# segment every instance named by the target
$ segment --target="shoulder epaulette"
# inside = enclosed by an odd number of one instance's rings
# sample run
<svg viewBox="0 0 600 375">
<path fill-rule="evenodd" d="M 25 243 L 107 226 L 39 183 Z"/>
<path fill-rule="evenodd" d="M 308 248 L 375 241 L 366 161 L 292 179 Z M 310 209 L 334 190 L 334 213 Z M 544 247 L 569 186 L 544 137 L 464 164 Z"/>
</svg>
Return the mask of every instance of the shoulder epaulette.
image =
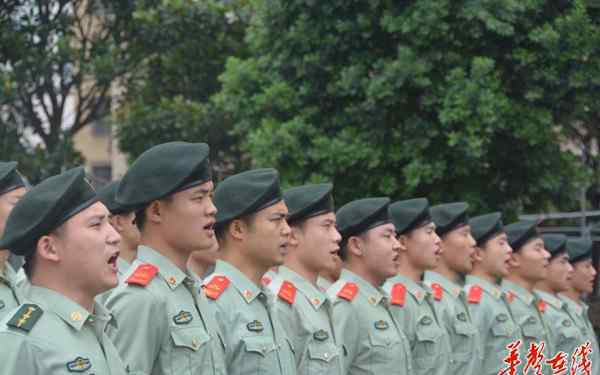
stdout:
<svg viewBox="0 0 600 375">
<path fill-rule="evenodd" d="M 506 301 L 510 304 L 514 301 L 514 297 L 515 297 L 514 293 L 511 291 L 505 291 Z"/>
<path fill-rule="evenodd" d="M 432 283 L 431 286 L 433 292 L 433 296 L 436 301 L 441 301 L 443 296 L 443 290 L 442 286 L 438 283 Z"/>
<path fill-rule="evenodd" d="M 261 283 L 263 286 L 267 286 L 272 282 L 272 278 L 270 276 L 266 275 L 263 275 L 261 279 Z"/>
<path fill-rule="evenodd" d="M 158 268 L 151 264 L 140 264 L 135 270 L 126 280 L 126 284 L 132 284 L 142 286 L 147 286 L 150 282 L 155 276 L 158 272 Z"/>
<path fill-rule="evenodd" d="M 483 288 L 482 290 L 481 286 L 475 284 L 471 286 L 469 290 L 467 299 L 469 304 L 478 304 L 481 300 L 482 294 Z"/>
<path fill-rule="evenodd" d="M 352 301 L 355 297 L 357 294 L 359 290 L 359 288 L 357 284 L 350 282 L 348 282 L 344 284 L 344 285 L 337 294 L 337 296 L 348 301 Z"/>
<path fill-rule="evenodd" d="M 297 290 L 294 284 L 286 280 L 284 281 L 283 281 L 281 285 L 278 293 L 278 297 L 286 302 L 291 305 L 294 303 Z"/>
<path fill-rule="evenodd" d="M 406 290 L 406 288 L 404 284 L 400 283 L 396 283 L 392 286 L 391 293 L 391 298 L 390 303 L 393 305 L 403 306 L 405 302 Z"/>
<path fill-rule="evenodd" d="M 7 322 L 7 326 L 11 327 L 27 332 L 31 330 L 43 314 L 43 310 L 38 306 L 34 304 L 23 304 L 16 312 L 11 319 Z"/>
<path fill-rule="evenodd" d="M 544 300 L 543 299 L 539 299 L 537 303 L 537 307 L 540 313 L 544 313 L 546 309 L 546 304 Z"/>
<path fill-rule="evenodd" d="M 219 298 L 222 293 L 226 290 L 230 283 L 230 280 L 225 276 L 214 276 L 209 282 L 204 285 L 204 291 L 206 296 L 211 299 L 215 300 Z"/>
</svg>

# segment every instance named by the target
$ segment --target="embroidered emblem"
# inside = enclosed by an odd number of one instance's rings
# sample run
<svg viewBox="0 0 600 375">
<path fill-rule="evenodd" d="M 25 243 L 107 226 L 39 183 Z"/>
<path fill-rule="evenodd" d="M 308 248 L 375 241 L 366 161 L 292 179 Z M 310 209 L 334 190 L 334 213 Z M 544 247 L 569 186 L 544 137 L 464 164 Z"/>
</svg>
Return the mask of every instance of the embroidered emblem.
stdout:
<svg viewBox="0 0 600 375">
<path fill-rule="evenodd" d="M 391 292 L 391 299 L 390 303 L 393 305 L 403 306 L 405 302 L 406 288 L 402 283 L 397 283 L 393 285 Z"/>
<path fill-rule="evenodd" d="M 431 325 L 433 322 L 432 318 L 428 316 L 426 316 L 422 318 L 420 322 L 424 325 Z"/>
<path fill-rule="evenodd" d="M 546 304 L 544 300 L 540 299 L 537 304 L 538 310 L 541 312 L 539 313 L 544 313 L 546 309 Z"/>
<path fill-rule="evenodd" d="M 219 298 L 219 297 L 229 285 L 230 283 L 229 279 L 224 276 L 214 276 L 208 283 L 204 285 L 204 291 L 206 296 L 211 299 L 215 300 Z"/>
<path fill-rule="evenodd" d="M 280 289 L 278 293 L 278 297 L 284 301 L 291 305 L 294 303 L 296 294 L 296 289 L 294 285 L 290 282 L 286 280 L 282 282 Z"/>
<path fill-rule="evenodd" d="M 143 286 L 147 286 L 152 279 L 154 278 L 158 271 L 157 267 L 151 264 L 140 264 L 136 269 L 127 279 L 125 283 Z"/>
<path fill-rule="evenodd" d="M 43 314 L 43 310 L 39 306 L 32 304 L 23 304 L 11 319 L 7 323 L 8 326 L 22 330 L 26 332 L 29 332 Z"/>
<path fill-rule="evenodd" d="M 496 318 L 497 321 L 500 322 L 506 322 L 508 320 L 508 316 L 505 314 L 499 314 Z"/>
<path fill-rule="evenodd" d="M 571 326 L 571 322 L 568 320 L 564 320 L 563 322 L 563 326 L 565 327 L 569 327 Z"/>
<path fill-rule="evenodd" d="M 434 300 L 439 301 L 443 300 L 442 299 L 443 294 L 443 290 L 442 286 L 438 283 L 432 283 L 431 286 L 433 293 Z"/>
<path fill-rule="evenodd" d="M 182 310 L 176 315 L 172 318 L 174 323 L 178 325 L 189 324 L 193 319 L 193 317 L 191 313 L 187 311 Z"/>
<path fill-rule="evenodd" d="M 337 294 L 338 297 L 345 299 L 348 301 L 352 301 L 358 292 L 359 289 L 357 284 L 351 282 L 347 282 L 343 287 Z"/>
<path fill-rule="evenodd" d="M 480 302 L 482 294 L 483 289 L 478 285 L 473 285 L 469 290 L 468 298 L 468 302 L 472 304 L 477 304 Z"/>
<path fill-rule="evenodd" d="M 379 320 L 374 323 L 375 328 L 379 330 L 385 330 L 389 328 L 389 326 L 388 322 L 383 320 Z"/>
<path fill-rule="evenodd" d="M 465 313 L 463 312 L 461 312 L 456 316 L 459 321 L 465 322 L 467 321 L 467 317 Z"/>
<path fill-rule="evenodd" d="M 318 341 L 324 341 L 328 339 L 329 337 L 329 333 L 322 329 L 317 331 L 313 334 L 313 338 Z"/>
<path fill-rule="evenodd" d="M 265 329 L 264 328 L 263 324 L 259 321 L 257 320 L 255 320 L 247 324 L 247 329 L 252 332 L 261 332 Z"/>
<path fill-rule="evenodd" d="M 66 365 L 69 372 L 84 372 L 88 370 L 92 367 L 92 365 L 89 359 L 81 357 L 77 357 L 76 359 L 72 361 L 67 363 Z"/>
</svg>

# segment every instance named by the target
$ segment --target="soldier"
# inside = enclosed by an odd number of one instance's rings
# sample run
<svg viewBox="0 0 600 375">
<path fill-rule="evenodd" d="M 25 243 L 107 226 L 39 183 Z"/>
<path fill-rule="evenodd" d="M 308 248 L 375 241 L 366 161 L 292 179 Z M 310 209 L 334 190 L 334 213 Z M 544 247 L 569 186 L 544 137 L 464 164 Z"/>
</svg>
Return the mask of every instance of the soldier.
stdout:
<svg viewBox="0 0 600 375">
<path fill-rule="evenodd" d="M 322 291 L 326 292 L 339 278 L 342 270 L 343 263 L 338 253 L 334 258 L 335 262 L 333 268 L 321 271 L 317 280 L 317 284 Z"/>
<path fill-rule="evenodd" d="M 298 374 L 308 375 L 315 374 L 341 374 L 341 358 L 332 327 L 331 305 L 327 297 L 316 284 L 319 272 L 334 267 L 341 237 L 335 226 L 336 222 L 331 193 L 333 186 L 329 184 L 299 186 L 288 190 L 283 195 L 289 211 L 288 222 L 292 230 L 284 265 L 279 267 L 278 276 L 270 283 L 270 288 L 277 296 L 278 317 L 281 321 L 293 343 Z"/>
<path fill-rule="evenodd" d="M 345 263 L 339 279 L 328 291 L 329 297 L 333 302 L 333 314 L 334 332 L 343 348 L 343 374 L 352 375 L 412 374 L 412 363 L 409 341 L 390 312 L 389 301 L 381 287 L 386 280 L 397 273 L 399 258 L 399 244 L 396 238 L 394 225 L 390 221 L 388 210 L 390 198 L 368 198 L 350 202 L 337 211 L 337 226 L 342 238 L 340 254 Z"/>
<path fill-rule="evenodd" d="M 438 317 L 448 331 L 453 352 L 451 357 L 449 374 L 480 374 L 481 365 L 483 358 L 483 351 L 479 342 L 478 330 L 471 319 L 466 304 L 462 281 L 464 276 L 472 270 L 475 247 L 476 243 L 472 236 L 467 214 L 468 204 L 461 202 L 437 205 L 431 208 L 431 216 L 436 226 L 436 232 L 441 239 L 441 256 L 435 270 L 425 272 L 424 278 L 425 284 L 433 290 L 434 309 Z"/>
<path fill-rule="evenodd" d="M 503 294 L 499 281 L 509 273 L 509 262 L 512 251 L 502 223 L 502 215 L 497 212 L 470 218 L 469 223 L 473 236 L 477 244 L 475 251 L 472 271 L 466 276 L 465 285 L 469 312 L 473 322 L 479 331 L 483 349 L 483 360 L 481 374 L 486 375 L 497 374 L 503 365 L 503 358 L 507 355 L 506 350 L 507 345 L 522 339 L 520 328 L 513 319 Z"/>
<path fill-rule="evenodd" d="M 594 282 L 597 273 L 592 262 L 593 243 L 587 239 L 569 239 L 567 242 L 567 249 L 570 262 L 573 268 L 573 272 L 569 285 L 569 289 L 559 296 L 566 305 L 566 310 L 585 339 L 577 345 L 585 345 L 588 341 L 592 350 L 590 359 L 592 367 L 592 374 L 600 374 L 600 348 L 588 315 L 589 306 L 581 299 L 584 294 L 592 294 Z"/>
<path fill-rule="evenodd" d="M 576 347 L 585 341 L 581 332 L 577 328 L 574 322 L 566 310 L 566 306 L 557 293 L 566 292 L 570 287 L 570 279 L 572 278 L 573 268 L 569 262 L 569 256 L 567 252 L 566 244 L 567 240 L 566 236 L 558 234 L 546 234 L 542 236 L 546 250 L 550 253 L 550 261 L 548 267 L 548 277 L 542 281 L 536 283 L 534 293 L 538 298 L 538 309 L 541 313 L 542 318 L 548 330 L 549 346 L 553 348 L 553 352 L 548 354 L 553 355 L 561 351 L 569 355 L 574 352 Z"/>
<path fill-rule="evenodd" d="M 534 344 L 538 347 L 537 351 L 547 357 L 553 351 L 549 345 L 548 336 L 546 329 L 538 309 L 538 301 L 533 292 L 535 284 L 545 279 L 547 275 L 550 255 L 544 248 L 544 242 L 538 233 L 536 221 L 522 221 L 505 226 L 505 230 L 508 237 L 509 244 L 513 250 L 509 263 L 509 272 L 502 281 L 502 288 L 514 319 L 521 329 L 523 341 L 519 349 L 526 353 L 535 350 Z"/>
<path fill-rule="evenodd" d="M 389 206 L 389 212 L 395 227 L 400 245 L 399 256 L 399 270 L 397 275 L 387 280 L 383 288 L 390 299 L 390 309 L 395 319 L 407 336 L 411 346 L 412 362 L 415 374 L 430 375 L 428 374 L 448 375 L 451 351 L 448 333 L 441 324 L 433 309 L 431 290 L 422 284 L 422 277 L 425 271 L 433 269 L 436 265 L 440 256 L 440 239 L 435 231 L 435 226 L 430 216 L 428 199 L 421 198 L 397 202 Z"/>
<path fill-rule="evenodd" d="M 98 201 L 95 193 L 85 176 L 83 168 L 79 167 L 47 179 L 23 196 L 11 213 L 7 221 L 5 234 L 0 241 L 0 248 L 7 248 L 12 252 L 26 257 L 24 268 L 31 283 L 28 297 L 18 309 L 5 317 L 0 324 L 0 359 L 3 374 L 10 375 L 24 374 L 33 375 L 56 374 L 70 372 L 124 375 L 126 370 L 115 348 L 105 333 L 106 328 L 116 324 L 109 312 L 94 301 L 96 295 L 114 287 L 118 281 L 116 264 L 119 236 L 108 222 L 108 209 Z"/>
<path fill-rule="evenodd" d="M 16 168 L 17 162 L 0 162 L 0 236 L 4 231 L 6 221 L 11 211 L 16 204 L 26 192 L 26 187 L 25 182 L 19 173 Z M 11 310 L 18 306 L 20 297 L 16 287 L 16 273 L 9 263 L 8 260 L 10 253 L 8 250 L 0 250 L 0 319 Z"/>
<path fill-rule="evenodd" d="M 187 273 L 187 261 L 191 251 L 212 249 L 215 241 L 213 227 L 216 211 L 212 201 L 213 184 L 211 180 L 208 145 L 201 143 L 172 142 L 154 146 L 140 155 L 123 178 L 117 190 L 116 203 L 129 207 L 143 207 L 136 211 L 135 222 L 141 232 L 141 240 L 137 252 L 137 257 L 105 304 L 112 310 L 119 323 L 118 329 L 108 332 L 121 354 L 131 367 L 131 372 L 138 374 L 169 375 L 184 374 L 225 374 L 224 349 L 213 311 L 210 307 L 195 278 Z"/>
<path fill-rule="evenodd" d="M 268 289 L 262 287 L 261 278 L 268 269 L 282 264 L 290 236 L 290 228 L 286 221 L 288 210 L 282 198 L 277 170 L 272 169 L 256 169 L 231 176 L 220 183 L 215 192 L 215 203 L 219 209 L 215 226 L 222 259 L 217 260 L 214 273 L 204 280 L 205 292 L 218 313 L 218 322 L 224 335 L 227 368 L 231 375 L 254 374 L 294 375 L 296 370 L 292 344 L 276 316 L 274 296 Z"/>
</svg>

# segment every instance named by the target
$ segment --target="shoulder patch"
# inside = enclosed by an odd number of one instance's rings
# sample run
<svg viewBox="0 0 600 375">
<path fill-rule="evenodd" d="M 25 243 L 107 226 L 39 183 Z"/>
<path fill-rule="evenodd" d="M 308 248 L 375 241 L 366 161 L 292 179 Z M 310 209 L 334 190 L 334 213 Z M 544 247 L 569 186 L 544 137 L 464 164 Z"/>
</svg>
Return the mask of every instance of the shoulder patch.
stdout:
<svg viewBox="0 0 600 375">
<path fill-rule="evenodd" d="M 478 285 L 476 284 L 471 286 L 469 290 L 467 299 L 469 304 L 477 304 L 481 301 L 482 293 L 483 289 Z"/>
<path fill-rule="evenodd" d="M 126 284 L 130 284 L 142 286 L 147 286 L 150 282 L 155 276 L 158 272 L 158 268 L 151 264 L 140 264 L 136 269 L 126 280 Z"/>
<path fill-rule="evenodd" d="M 544 313 L 546 309 L 546 304 L 544 300 L 543 299 L 539 299 L 541 300 L 538 300 L 537 305 L 538 310 L 540 313 Z"/>
<path fill-rule="evenodd" d="M 432 283 L 431 286 L 433 292 L 433 296 L 436 301 L 441 301 L 443 296 L 443 290 L 442 286 L 438 283 Z"/>
<path fill-rule="evenodd" d="M 272 282 L 272 278 L 268 275 L 263 275 L 261 279 L 261 283 L 263 286 L 267 286 Z"/>
<path fill-rule="evenodd" d="M 28 332 L 32 329 L 43 314 L 43 310 L 38 306 L 34 304 L 23 304 L 17 311 L 13 316 L 7 323 L 7 326 L 22 330 L 23 331 Z"/>
<path fill-rule="evenodd" d="M 347 282 L 341 289 L 337 294 L 337 296 L 348 301 L 352 301 L 355 297 L 357 294 L 359 290 L 359 288 L 357 284 L 351 282 Z"/>
<path fill-rule="evenodd" d="M 405 285 L 401 283 L 395 283 L 392 287 L 391 294 L 391 298 L 390 303 L 393 305 L 397 305 L 402 307 L 405 303 L 406 289 Z"/>
<path fill-rule="evenodd" d="M 204 291 L 207 297 L 213 300 L 218 299 L 222 293 L 226 290 L 230 283 L 230 280 L 225 276 L 214 276 L 208 283 L 204 285 Z"/>
<path fill-rule="evenodd" d="M 505 294 L 506 300 L 510 305 L 514 300 L 515 296 L 513 292 L 511 291 L 506 291 Z"/>
<path fill-rule="evenodd" d="M 297 290 L 293 283 L 289 282 L 291 281 L 284 280 L 281 285 L 278 293 L 278 297 L 286 302 L 291 305 L 294 303 Z"/>
</svg>

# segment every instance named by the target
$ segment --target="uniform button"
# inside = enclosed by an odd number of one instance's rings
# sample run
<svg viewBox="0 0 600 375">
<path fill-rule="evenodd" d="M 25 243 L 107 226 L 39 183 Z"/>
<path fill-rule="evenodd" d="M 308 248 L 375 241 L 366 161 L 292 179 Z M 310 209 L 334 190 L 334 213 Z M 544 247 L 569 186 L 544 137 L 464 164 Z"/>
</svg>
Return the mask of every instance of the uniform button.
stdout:
<svg viewBox="0 0 600 375">
<path fill-rule="evenodd" d="M 321 302 L 320 301 L 318 298 L 314 298 L 313 300 L 313 304 L 316 305 L 317 305 Z"/>
<path fill-rule="evenodd" d="M 177 283 L 177 279 L 173 276 L 172 276 L 170 277 L 169 277 L 167 281 L 168 281 L 169 284 L 173 285 Z"/>
<path fill-rule="evenodd" d="M 192 344 L 193 348 L 197 348 L 199 344 L 198 340 L 194 338 L 192 341 Z"/>
<path fill-rule="evenodd" d="M 326 360 L 329 356 L 328 353 L 324 353 L 324 357 Z"/>
<path fill-rule="evenodd" d="M 70 317 L 72 321 L 80 321 L 82 320 L 82 316 L 80 312 L 76 311 L 72 313 Z"/>
</svg>

